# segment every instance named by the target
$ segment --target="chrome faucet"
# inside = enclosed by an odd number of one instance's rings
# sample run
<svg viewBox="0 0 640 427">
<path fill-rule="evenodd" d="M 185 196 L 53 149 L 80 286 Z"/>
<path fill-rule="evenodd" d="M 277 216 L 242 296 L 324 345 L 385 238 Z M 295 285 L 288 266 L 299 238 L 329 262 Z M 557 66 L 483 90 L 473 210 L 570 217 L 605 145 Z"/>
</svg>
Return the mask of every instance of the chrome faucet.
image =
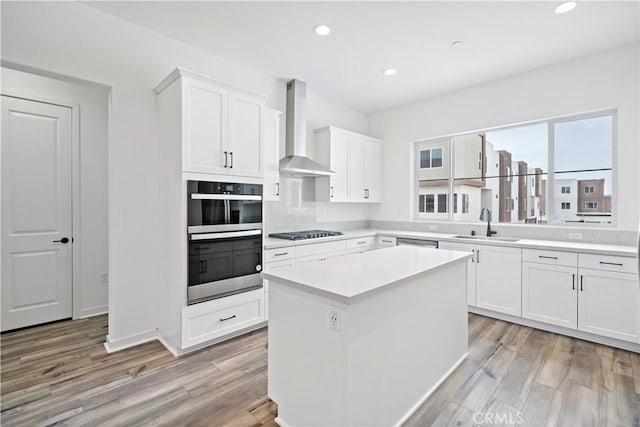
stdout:
<svg viewBox="0 0 640 427">
<path fill-rule="evenodd" d="M 487 208 L 482 208 L 479 220 L 483 221 L 487 221 L 487 231 L 486 235 L 489 237 L 496 234 L 498 233 L 496 231 L 492 231 L 490 226 L 491 218 L 491 210 Z"/>
</svg>

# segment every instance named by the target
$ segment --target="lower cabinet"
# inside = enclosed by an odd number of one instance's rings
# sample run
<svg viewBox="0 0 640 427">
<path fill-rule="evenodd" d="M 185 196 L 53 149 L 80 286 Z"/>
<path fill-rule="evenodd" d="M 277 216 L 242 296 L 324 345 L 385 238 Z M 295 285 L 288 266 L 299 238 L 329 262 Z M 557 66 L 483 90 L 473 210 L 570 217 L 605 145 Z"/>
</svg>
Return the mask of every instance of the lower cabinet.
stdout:
<svg viewBox="0 0 640 427">
<path fill-rule="evenodd" d="M 634 270 L 632 258 L 580 254 L 556 251 L 529 250 L 525 248 L 523 252 L 522 275 L 522 317 L 529 319 L 611 338 L 638 343 L 640 339 L 640 284 Z"/>
<path fill-rule="evenodd" d="M 182 322 L 181 347 L 184 349 L 252 326 L 265 320 L 265 293 L 263 289 L 256 290 L 242 293 L 185 307 L 182 313 Z"/>
<path fill-rule="evenodd" d="M 469 305 L 516 316 L 521 316 L 521 249 L 509 247 L 469 243 L 449 242 L 443 241 L 439 243 L 439 248 L 443 249 L 456 250 L 475 253 L 473 258 L 467 261 L 467 292 Z"/>
<path fill-rule="evenodd" d="M 476 266 L 476 301 L 478 307 L 515 316 L 521 316 L 521 249 L 517 248 L 485 245 L 477 244 L 475 256 Z"/>
<path fill-rule="evenodd" d="M 577 272 L 576 266 L 550 265 L 527 262 L 522 262 L 522 317 L 546 323 L 569 328 L 577 328 L 577 290 L 576 286 Z"/>
<path fill-rule="evenodd" d="M 441 249 L 454 250 L 474 253 L 474 255 L 471 259 L 467 260 L 467 301 L 469 306 L 476 306 L 476 275 L 475 252 L 475 244 L 471 244 L 440 241 L 438 247 Z"/>
<path fill-rule="evenodd" d="M 578 308 L 578 329 L 582 331 L 596 334 L 627 341 L 640 342 L 640 295 L 638 275 L 619 272 L 579 268 L 579 277 Z"/>
</svg>

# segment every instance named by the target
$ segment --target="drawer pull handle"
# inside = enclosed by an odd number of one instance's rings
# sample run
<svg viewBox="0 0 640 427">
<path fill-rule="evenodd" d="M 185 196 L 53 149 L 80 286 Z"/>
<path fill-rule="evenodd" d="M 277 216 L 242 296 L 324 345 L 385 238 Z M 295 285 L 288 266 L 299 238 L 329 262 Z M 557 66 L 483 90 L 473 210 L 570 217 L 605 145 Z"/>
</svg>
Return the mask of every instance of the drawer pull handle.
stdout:
<svg viewBox="0 0 640 427">
<path fill-rule="evenodd" d="M 605 262 L 601 261 L 598 263 L 605 265 L 624 266 L 623 265 L 623 263 L 619 263 Z"/>
<path fill-rule="evenodd" d="M 283 256 L 288 254 L 288 252 L 283 252 L 285 253 L 277 253 L 273 255 L 275 256 Z"/>
<path fill-rule="evenodd" d="M 219 319 L 220 322 L 226 321 L 231 319 L 236 318 L 236 315 L 232 315 L 232 316 L 224 318 Z"/>
<path fill-rule="evenodd" d="M 361 241 L 357 242 L 357 244 L 365 244 L 368 242 L 364 241 Z"/>
<path fill-rule="evenodd" d="M 392 243 L 392 241 L 390 240 L 384 240 L 383 238 L 382 242 L 385 243 Z"/>
<path fill-rule="evenodd" d="M 559 258 L 550 256 L 545 256 L 539 255 L 539 258 L 548 259 L 552 259 L 556 260 Z"/>
</svg>

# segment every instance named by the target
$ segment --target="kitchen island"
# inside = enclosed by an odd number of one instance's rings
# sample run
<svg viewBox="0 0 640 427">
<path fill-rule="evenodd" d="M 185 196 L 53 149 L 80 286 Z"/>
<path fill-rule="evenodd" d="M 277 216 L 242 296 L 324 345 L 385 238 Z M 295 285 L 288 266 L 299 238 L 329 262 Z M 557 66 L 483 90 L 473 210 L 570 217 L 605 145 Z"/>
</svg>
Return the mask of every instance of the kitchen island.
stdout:
<svg viewBox="0 0 640 427">
<path fill-rule="evenodd" d="M 466 356 L 468 347 L 466 289 L 466 261 L 472 254 L 460 252 L 408 246 L 397 246 L 349 256 L 310 262 L 280 269 L 265 270 L 262 275 L 269 281 L 268 302 L 270 315 L 268 337 L 268 394 L 278 405 L 278 423 L 282 426 L 358 426 L 389 426 L 402 424 Z"/>
</svg>

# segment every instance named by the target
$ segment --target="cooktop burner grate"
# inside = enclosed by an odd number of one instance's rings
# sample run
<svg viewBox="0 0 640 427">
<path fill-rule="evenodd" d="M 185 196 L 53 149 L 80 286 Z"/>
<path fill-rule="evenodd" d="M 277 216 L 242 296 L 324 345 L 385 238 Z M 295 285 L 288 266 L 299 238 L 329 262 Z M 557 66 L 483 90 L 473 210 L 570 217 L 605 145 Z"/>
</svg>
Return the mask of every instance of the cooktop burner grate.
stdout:
<svg viewBox="0 0 640 427">
<path fill-rule="evenodd" d="M 324 237 L 337 236 L 344 234 L 338 231 L 318 230 L 305 230 L 305 231 L 274 233 L 269 234 L 269 237 L 281 239 L 292 240 L 300 240 L 316 238 Z"/>
</svg>

